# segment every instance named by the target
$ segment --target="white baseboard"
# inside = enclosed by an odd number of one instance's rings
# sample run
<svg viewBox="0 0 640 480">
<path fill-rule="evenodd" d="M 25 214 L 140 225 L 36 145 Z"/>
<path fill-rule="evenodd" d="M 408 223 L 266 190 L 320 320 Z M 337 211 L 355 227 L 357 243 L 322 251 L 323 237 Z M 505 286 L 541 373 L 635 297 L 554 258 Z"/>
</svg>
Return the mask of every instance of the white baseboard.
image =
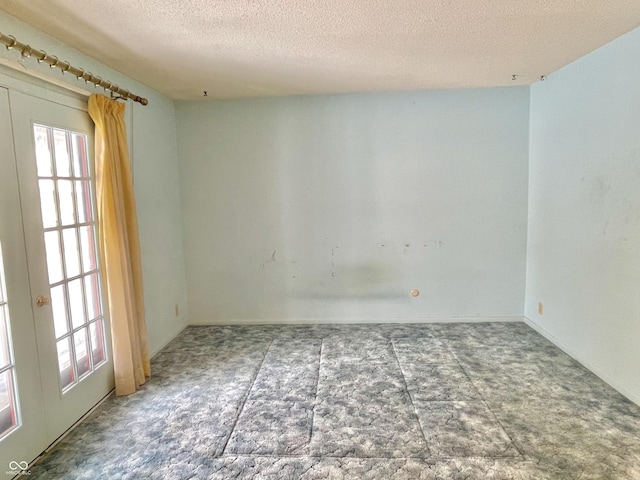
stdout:
<svg viewBox="0 0 640 480">
<path fill-rule="evenodd" d="M 210 325 L 303 325 L 326 324 L 389 324 L 412 323 L 428 324 L 429 323 L 476 323 L 499 322 L 523 322 L 524 317 L 520 316 L 482 316 L 463 317 L 413 317 L 391 318 L 307 318 L 284 319 L 282 318 L 272 319 L 231 319 L 204 321 L 192 321 L 188 324 L 201 326 Z"/>
<path fill-rule="evenodd" d="M 636 404 L 640 406 L 640 396 L 624 387 L 620 385 L 607 374 L 598 367 L 568 347 L 561 341 L 547 330 L 530 319 L 524 316 L 524 322 L 558 347 L 593 373 L 620 393 Z"/>
</svg>

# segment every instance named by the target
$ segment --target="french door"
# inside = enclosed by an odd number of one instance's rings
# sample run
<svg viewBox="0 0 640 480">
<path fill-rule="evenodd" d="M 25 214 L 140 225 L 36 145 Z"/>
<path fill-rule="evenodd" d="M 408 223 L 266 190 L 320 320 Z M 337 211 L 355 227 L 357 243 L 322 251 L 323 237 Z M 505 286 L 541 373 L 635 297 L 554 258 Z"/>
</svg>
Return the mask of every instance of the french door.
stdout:
<svg viewBox="0 0 640 480">
<path fill-rule="evenodd" d="M 12 123 L 7 125 L 8 116 L 0 109 L 8 142 L 3 140 L 2 145 L 12 145 L 14 155 L 3 155 L 2 167 L 10 174 L 2 177 L 0 188 L 14 207 L 9 208 L 2 197 L 6 218 L 0 218 L 0 232 L 5 232 L 7 245 L 1 245 L 5 264 L 11 262 L 11 268 L 5 268 L 6 301 L 0 295 L 0 307 L 8 311 L 6 370 L 7 398 L 13 395 L 13 424 L 0 439 L 0 469 L 20 466 L 33 459 L 113 388 L 113 373 L 110 350 L 109 321 L 102 295 L 100 264 L 97 252 L 95 198 L 93 163 L 93 125 L 86 111 L 10 90 L 4 90 L 5 109 Z M 2 367 L 0 367 L 0 410 L 2 406 Z"/>
<path fill-rule="evenodd" d="M 0 382 L 0 408 L 4 422 L 0 428 L 0 473 L 15 470 L 15 461 L 23 466 L 46 447 L 45 421 L 35 329 L 31 304 L 31 298 L 21 214 L 21 210 L 9 109 L 9 98 L 7 89 L 0 88 L 0 303 L 0 327 L 3 353 L 0 367 L 3 372 Z"/>
</svg>

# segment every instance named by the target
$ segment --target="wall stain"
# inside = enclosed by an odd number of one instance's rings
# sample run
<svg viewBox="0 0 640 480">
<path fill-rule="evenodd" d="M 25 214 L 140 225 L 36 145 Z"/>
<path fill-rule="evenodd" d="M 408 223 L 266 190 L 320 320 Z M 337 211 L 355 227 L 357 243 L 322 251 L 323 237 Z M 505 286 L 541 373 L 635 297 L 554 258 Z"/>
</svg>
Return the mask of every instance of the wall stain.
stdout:
<svg viewBox="0 0 640 480">
<path fill-rule="evenodd" d="M 337 246 L 336 247 L 332 247 L 331 252 L 332 259 L 331 260 L 331 277 L 334 278 L 335 278 L 335 266 L 333 256 L 334 258 L 335 252 L 335 248 L 339 248 Z"/>
<path fill-rule="evenodd" d="M 260 267 L 263 271 L 265 268 L 266 264 L 271 263 L 276 263 L 277 261 L 276 256 L 277 250 L 274 250 L 270 258 L 260 263 Z"/>
<path fill-rule="evenodd" d="M 423 244 L 423 247 L 427 248 L 431 246 L 436 247 L 439 249 L 441 249 L 442 248 L 444 244 L 443 241 L 439 240 L 434 240 L 426 244 Z"/>
</svg>

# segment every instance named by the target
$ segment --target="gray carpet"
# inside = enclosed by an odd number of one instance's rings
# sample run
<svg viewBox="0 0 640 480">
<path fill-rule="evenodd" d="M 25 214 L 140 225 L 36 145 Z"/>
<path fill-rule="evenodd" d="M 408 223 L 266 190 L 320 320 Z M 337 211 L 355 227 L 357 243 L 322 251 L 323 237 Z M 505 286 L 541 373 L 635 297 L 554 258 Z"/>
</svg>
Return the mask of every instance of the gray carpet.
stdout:
<svg viewBox="0 0 640 480">
<path fill-rule="evenodd" d="M 139 392 L 128 397 L 110 399 L 30 470 L 34 479 L 428 479 L 640 479 L 640 409 L 522 323 L 473 324 L 189 327 L 152 360 L 153 377 Z"/>
</svg>

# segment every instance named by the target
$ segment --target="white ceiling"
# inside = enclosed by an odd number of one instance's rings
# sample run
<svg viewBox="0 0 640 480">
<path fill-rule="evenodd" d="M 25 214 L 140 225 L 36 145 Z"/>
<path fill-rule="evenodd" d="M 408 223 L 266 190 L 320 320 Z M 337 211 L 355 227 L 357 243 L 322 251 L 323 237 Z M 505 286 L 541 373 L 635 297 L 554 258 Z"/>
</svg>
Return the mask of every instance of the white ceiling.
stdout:
<svg viewBox="0 0 640 480">
<path fill-rule="evenodd" d="M 206 89 L 209 98 L 221 98 L 372 91 L 496 86 L 529 84 L 640 25 L 640 0 L 209 0 L 0 0 L 0 9 L 69 44 L 121 72 L 175 99 L 201 99 Z"/>
</svg>

